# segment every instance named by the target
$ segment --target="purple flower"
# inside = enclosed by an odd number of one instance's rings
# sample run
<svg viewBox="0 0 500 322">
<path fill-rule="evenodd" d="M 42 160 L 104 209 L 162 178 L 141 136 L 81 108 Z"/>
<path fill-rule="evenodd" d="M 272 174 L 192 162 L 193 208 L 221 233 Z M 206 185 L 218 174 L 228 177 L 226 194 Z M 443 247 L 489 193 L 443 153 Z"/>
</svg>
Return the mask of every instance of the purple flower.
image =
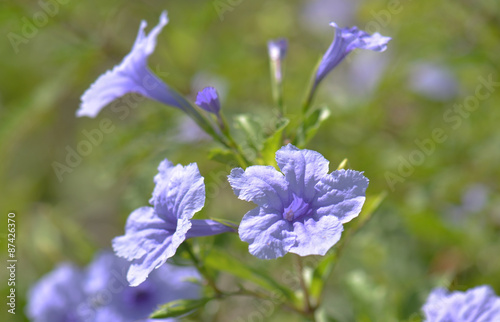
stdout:
<svg viewBox="0 0 500 322">
<path fill-rule="evenodd" d="M 365 49 L 382 52 L 386 50 L 387 44 L 391 39 L 390 37 L 385 37 L 377 33 L 370 35 L 364 31 L 359 30 L 357 27 L 347 28 L 340 28 L 333 22 L 329 24 L 335 28 L 335 33 L 334 40 L 324 55 L 316 73 L 315 86 L 333 69 L 352 51 L 357 48 Z"/>
<path fill-rule="evenodd" d="M 420 94 L 429 99 L 437 101 L 446 101 L 451 99 L 458 93 L 459 85 L 451 70 L 445 66 L 430 62 L 421 62 L 413 65 L 410 70 L 409 85 L 410 89 L 415 93 Z"/>
<path fill-rule="evenodd" d="M 220 110 L 220 103 L 219 99 L 218 94 L 215 88 L 211 87 L 205 87 L 202 91 L 198 92 L 195 104 L 203 109 L 208 112 L 218 115 Z"/>
<path fill-rule="evenodd" d="M 179 267 L 168 264 L 163 265 L 158 269 L 151 273 L 147 281 L 136 287 L 129 287 L 126 278 L 126 272 L 130 263 L 108 252 L 103 252 L 88 266 L 87 275 L 86 291 L 91 295 L 90 302 L 102 305 L 98 310 L 96 316 L 96 321 L 104 322 L 113 321 L 137 321 L 146 319 L 159 305 L 178 299 L 194 299 L 200 296 L 200 286 L 187 280 L 199 280 L 200 276 L 193 267 Z M 171 318 L 161 321 L 173 321 Z"/>
<path fill-rule="evenodd" d="M 138 287 L 129 287 L 125 277 L 129 264 L 126 260 L 117 257 L 110 252 L 103 252 L 97 256 L 91 264 L 84 270 L 69 264 L 63 264 L 40 280 L 30 291 L 28 295 L 27 315 L 34 321 L 47 322 L 59 321 L 94 322 L 122 322 L 145 321 L 158 305 L 178 299 L 185 299 L 198 298 L 200 294 L 200 286 L 187 280 L 199 280 L 200 276 L 193 267 L 178 267 L 166 264 L 152 273 L 149 279 Z M 173 321 L 171 318 L 163 321 Z"/>
<path fill-rule="evenodd" d="M 282 174 L 270 166 L 251 166 L 244 170 L 240 168 L 233 169 L 229 177 L 229 182 L 239 199 L 252 202 L 259 205 L 244 216 L 239 227 L 239 234 L 242 241 L 249 242 L 249 252 L 260 259 L 271 259 L 284 256 L 288 251 L 302 256 L 313 255 L 324 255 L 340 238 L 343 228 L 342 224 L 348 222 L 359 214 L 365 199 L 365 191 L 368 185 L 368 179 L 359 172 L 351 170 L 339 170 L 328 174 L 328 162 L 320 153 L 309 150 L 301 150 L 289 144 L 276 152 L 276 159 Z"/>
<path fill-rule="evenodd" d="M 268 42 L 268 51 L 272 66 L 273 74 L 274 79 L 279 83 L 283 82 L 282 81 L 282 62 L 287 54 L 288 44 L 287 40 L 282 38 L 282 39 L 273 40 Z"/>
<path fill-rule="evenodd" d="M 128 93 L 138 93 L 144 96 L 162 103 L 183 109 L 183 98 L 169 87 L 155 75 L 152 72 L 147 66 L 147 59 L 154 51 L 156 44 L 156 39 L 163 27 L 167 24 L 168 20 L 166 10 L 161 14 L 159 24 L 150 31 L 149 36 L 145 34 L 144 30 L 148 23 L 142 20 L 136 40 L 130 53 L 123 59 L 121 63 L 99 77 L 81 97 L 81 106 L 75 115 L 94 117 L 99 113 L 101 109 L 114 100 Z"/>
<path fill-rule="evenodd" d="M 200 174 L 196 164 L 190 164 L 184 167 L 180 165 L 174 166 L 169 160 L 164 160 L 158 167 L 159 172 L 154 179 L 156 185 L 150 203 L 154 207 L 142 207 L 131 213 L 127 221 L 125 229 L 125 235 L 117 237 L 113 240 L 113 247 L 118 256 L 123 257 L 132 262 L 127 275 L 128 280 L 132 286 L 137 286 L 147 279 L 148 274 L 165 263 L 167 259 L 173 256 L 181 243 L 188 238 L 213 235 L 234 230 L 234 229 L 211 220 L 191 220 L 195 213 L 203 208 L 205 200 L 205 190 L 204 179 Z"/>
<path fill-rule="evenodd" d="M 445 289 L 437 288 L 432 291 L 422 309 L 424 313 L 426 322 L 483 322 L 500 321 L 500 298 L 496 296 L 491 287 L 485 285 L 470 289 L 465 292 L 461 292 L 457 291 L 448 293 Z"/>
<path fill-rule="evenodd" d="M 86 295 L 83 288 L 84 282 L 84 274 L 76 267 L 70 264 L 66 263 L 61 265 L 45 276 L 32 287 L 28 294 L 28 301 L 26 309 L 26 314 L 32 321 L 41 322 L 64 321 L 73 321 L 77 322 L 84 321 L 88 321 L 86 314 L 88 307 L 86 304 Z"/>
</svg>

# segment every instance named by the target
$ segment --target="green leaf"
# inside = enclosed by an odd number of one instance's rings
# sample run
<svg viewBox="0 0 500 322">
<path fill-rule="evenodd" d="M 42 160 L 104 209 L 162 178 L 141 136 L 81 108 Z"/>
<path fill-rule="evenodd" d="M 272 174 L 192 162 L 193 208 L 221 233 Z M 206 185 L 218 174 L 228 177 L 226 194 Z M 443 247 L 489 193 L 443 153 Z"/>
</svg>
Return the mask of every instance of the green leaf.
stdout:
<svg viewBox="0 0 500 322">
<path fill-rule="evenodd" d="M 322 107 L 322 108 L 316 110 L 306 119 L 305 124 L 305 143 L 307 143 L 316 133 L 323 122 L 329 118 L 331 114 L 330 110 L 326 107 Z"/>
<path fill-rule="evenodd" d="M 310 289 L 310 294 L 313 299 L 319 300 L 320 297 L 323 290 L 324 285 L 332 269 L 334 262 L 337 257 L 337 252 L 329 252 L 314 270 L 313 272 Z"/>
<path fill-rule="evenodd" d="M 215 270 L 223 271 L 245 280 L 249 281 L 269 291 L 273 292 L 277 291 L 290 300 L 295 301 L 295 296 L 293 291 L 277 282 L 276 282 L 274 278 L 261 271 L 242 263 L 238 260 L 230 255 L 213 249 L 205 259 L 205 266 Z"/>
<path fill-rule="evenodd" d="M 315 110 L 309 114 L 304 121 L 304 122 L 299 128 L 295 144 L 300 148 L 304 147 L 314 136 L 320 127 L 323 122 L 328 119 L 331 114 L 330 110 L 326 107 L 322 107 Z"/>
<path fill-rule="evenodd" d="M 186 299 L 176 300 L 162 305 L 154 312 L 150 316 L 151 319 L 162 319 L 176 317 L 189 313 L 194 310 L 198 309 L 214 298 L 203 298 L 201 299 Z"/>
<path fill-rule="evenodd" d="M 225 164 L 232 166 L 236 166 L 239 164 L 237 158 L 232 151 L 222 149 L 218 148 L 214 148 L 216 149 L 212 149 L 209 153 L 209 159 L 212 160 Z"/>
<path fill-rule="evenodd" d="M 256 117 L 248 114 L 244 114 L 242 115 L 238 115 L 235 119 L 236 127 L 242 130 L 245 134 L 246 139 L 248 146 L 257 152 L 257 153 L 261 151 L 263 147 L 263 143 L 265 138 L 264 131 L 262 128 L 261 123 Z"/>
<path fill-rule="evenodd" d="M 275 154 L 277 150 L 281 147 L 282 143 L 282 138 L 284 129 L 288 126 L 289 120 L 285 118 L 282 118 L 277 121 L 276 128 L 275 132 L 272 134 L 265 140 L 263 148 L 261 153 L 263 164 L 268 165 L 272 165 L 276 167 L 277 165 L 275 158 Z"/>
</svg>

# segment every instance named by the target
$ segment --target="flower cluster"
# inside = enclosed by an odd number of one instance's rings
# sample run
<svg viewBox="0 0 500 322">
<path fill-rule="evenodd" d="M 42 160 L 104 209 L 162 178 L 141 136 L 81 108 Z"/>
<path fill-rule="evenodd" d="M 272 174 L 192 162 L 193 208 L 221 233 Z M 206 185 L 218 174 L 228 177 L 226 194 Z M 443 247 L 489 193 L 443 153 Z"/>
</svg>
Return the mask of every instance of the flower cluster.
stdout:
<svg viewBox="0 0 500 322">
<path fill-rule="evenodd" d="M 465 292 L 449 292 L 442 288 L 437 288 L 432 291 L 422 309 L 425 315 L 425 322 L 487 322 L 500 321 L 500 297 L 496 296 L 491 287 L 485 285 L 470 289 Z"/>
<path fill-rule="evenodd" d="M 84 322 L 92 321 L 101 322 L 121 322 L 146 320 L 158 305 L 177 299 L 191 299 L 198 298 L 200 294 L 199 285 L 188 281 L 200 279 L 197 271 L 191 267 L 178 267 L 167 264 L 151 274 L 149 280 L 138 287 L 129 287 L 125 276 L 129 263 L 108 252 L 103 252 L 97 256 L 91 264 L 85 269 L 81 269 L 71 264 L 62 264 L 44 277 L 32 287 L 28 295 L 27 316 L 34 321 L 39 322 L 67 321 Z"/>
<path fill-rule="evenodd" d="M 258 206 L 243 217 L 238 231 L 241 239 L 249 244 L 250 253 L 260 258 L 270 259 L 280 257 L 289 252 L 304 256 L 314 254 L 324 255 L 340 238 L 344 224 L 358 215 L 365 200 L 364 194 L 369 181 L 359 172 L 344 169 L 328 174 L 328 161 L 316 151 L 301 150 L 289 144 L 275 154 L 282 174 L 271 167 L 261 166 L 251 166 L 244 170 L 240 168 L 234 169 L 229 177 L 229 181 L 239 199 L 255 202 Z M 150 203 L 153 207 L 141 207 L 130 214 L 125 229 L 125 235 L 113 239 L 113 247 L 117 255 L 132 262 L 126 277 L 132 286 L 140 285 L 155 268 L 159 268 L 174 254 L 181 243 L 188 238 L 212 235 L 235 230 L 233 228 L 211 220 L 191 220 L 195 213 L 202 209 L 205 201 L 205 190 L 203 180 L 195 164 L 175 166 L 166 159 L 159 166 L 159 173 L 155 178 L 156 185 Z M 165 11 L 160 18 L 160 23 L 146 37 L 144 30 L 146 23 L 142 22 L 136 42 L 132 50 L 118 66 L 100 77 L 82 97 L 82 104 L 77 114 L 94 116 L 111 100 L 128 92 L 136 92 L 166 104 L 185 109 L 188 104 L 166 85 L 155 77 L 147 67 L 147 58 L 153 51 L 156 44 L 156 37 L 167 22 Z M 323 58 L 316 75 L 315 85 L 351 51 L 355 48 L 360 48 L 383 51 L 390 38 L 375 34 L 371 36 L 355 28 L 340 29 L 333 25 L 336 31 L 335 39 Z M 207 87 L 197 94 L 196 105 L 220 118 L 220 102 L 215 88 Z M 284 38 L 268 43 L 271 61 L 275 69 L 275 79 L 281 83 L 281 62 L 285 57 L 288 45 Z M 144 86 L 147 82 L 152 84 L 153 91 Z"/>
<path fill-rule="evenodd" d="M 368 180 L 361 171 L 339 170 L 329 173 L 329 161 L 316 151 L 298 148 L 289 143 L 276 152 L 277 169 L 247 160 L 239 145 L 232 137 L 222 113 L 217 90 L 209 86 L 199 92 L 194 105 L 158 78 L 147 66 L 147 59 L 154 52 L 157 37 L 168 21 L 166 12 L 162 12 L 159 24 L 146 36 L 146 22 L 142 22 L 133 48 L 120 64 L 99 77 L 83 95 L 77 115 L 94 117 L 111 101 L 128 93 L 137 93 L 154 100 L 183 110 L 209 134 L 231 152 L 244 168 L 234 168 L 227 179 L 238 199 L 254 202 L 258 206 L 244 215 L 239 227 L 209 219 L 192 219 L 205 205 L 205 185 L 197 164 L 175 165 L 167 159 L 161 162 L 154 180 L 155 186 L 148 206 L 136 209 L 128 216 L 124 235 L 113 238 L 112 245 L 116 255 L 102 254 L 84 271 L 70 265 L 62 265 L 43 279 L 31 290 L 28 315 L 38 321 L 128 321 L 146 319 L 157 305 L 176 299 L 197 298 L 198 286 L 184 282 L 186 277 L 200 278 L 191 268 L 178 268 L 167 263 L 186 239 L 237 231 L 241 240 L 249 244 L 249 253 L 261 259 L 275 259 L 290 252 L 301 256 L 326 254 L 329 249 L 338 242 L 344 229 L 343 225 L 359 215 L 364 203 Z M 319 64 L 310 94 L 311 98 L 318 83 L 355 48 L 384 51 L 390 38 L 378 34 L 370 35 L 355 28 L 340 29 L 333 22 L 336 34 L 334 41 Z M 287 53 L 288 43 L 284 38 L 268 43 L 274 91 L 279 106 L 284 107 L 281 95 L 282 63 Z M 279 146 L 279 141 L 270 152 L 271 156 Z M 216 293 L 221 294 L 215 285 L 211 285 Z M 195 255 L 190 253 L 197 265 Z"/>
</svg>

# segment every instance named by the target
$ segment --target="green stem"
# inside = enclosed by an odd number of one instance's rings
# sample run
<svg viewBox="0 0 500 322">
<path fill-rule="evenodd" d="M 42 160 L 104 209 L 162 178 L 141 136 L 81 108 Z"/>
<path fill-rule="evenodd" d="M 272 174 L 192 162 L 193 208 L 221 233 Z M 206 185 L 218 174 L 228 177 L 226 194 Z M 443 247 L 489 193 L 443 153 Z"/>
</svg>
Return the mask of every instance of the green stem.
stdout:
<svg viewBox="0 0 500 322">
<path fill-rule="evenodd" d="M 300 285 L 303 292 L 304 300 L 304 312 L 308 314 L 313 313 L 314 313 L 314 309 L 311 304 L 310 300 L 310 296 L 308 288 L 304 279 L 303 268 L 302 258 L 298 255 L 294 255 L 295 259 L 296 262 Z"/>
<path fill-rule="evenodd" d="M 215 292 L 217 297 L 220 297 L 223 293 L 222 291 L 218 289 L 215 282 L 204 266 L 192 250 L 190 245 L 186 242 L 182 244 L 192 261 L 194 265 L 199 272 L 205 279 L 207 283 L 214 291 Z"/>
<path fill-rule="evenodd" d="M 246 157 L 241 147 L 233 138 L 231 134 L 229 125 L 226 118 L 222 112 L 218 115 L 219 125 L 221 130 L 224 136 L 228 142 L 228 148 L 232 149 L 241 167 L 245 168 L 252 164 Z"/>
<path fill-rule="evenodd" d="M 282 81 L 284 72 L 283 71 L 283 61 L 280 59 L 272 59 L 271 57 L 270 62 L 271 85 L 273 98 L 275 102 L 279 109 L 280 117 L 284 117 L 285 111 L 283 102 L 283 98 Z"/>
<path fill-rule="evenodd" d="M 240 285 L 240 290 L 231 294 L 231 295 L 250 296 L 264 300 L 271 301 L 277 301 L 264 294 L 257 291 L 249 290 L 241 286 Z M 278 305 L 285 308 L 295 312 L 308 318 L 309 314 L 310 313 L 305 312 L 302 310 L 296 307 L 295 306 L 285 302 L 280 302 L 282 303 L 275 303 Z"/>
<path fill-rule="evenodd" d="M 316 75 L 322 59 L 321 57 L 316 64 L 311 75 L 308 85 L 305 98 L 302 105 L 302 114 L 303 118 L 305 118 L 310 109 L 312 103 L 316 92 L 317 86 L 316 79 Z"/>
</svg>

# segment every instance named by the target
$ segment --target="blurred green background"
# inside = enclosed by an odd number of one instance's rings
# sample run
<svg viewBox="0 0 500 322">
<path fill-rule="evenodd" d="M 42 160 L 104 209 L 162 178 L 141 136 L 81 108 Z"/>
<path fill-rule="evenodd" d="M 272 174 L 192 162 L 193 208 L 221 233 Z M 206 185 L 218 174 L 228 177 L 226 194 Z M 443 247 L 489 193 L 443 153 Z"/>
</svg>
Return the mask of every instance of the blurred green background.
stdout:
<svg viewBox="0 0 500 322">
<path fill-rule="evenodd" d="M 0 24 L 3 36 L 0 51 L 0 177 L 2 265 L 6 263 L 7 212 L 15 211 L 17 226 L 17 315 L 8 315 L 2 302 L 1 321 L 24 321 L 23 312 L 29 286 L 63 260 L 86 265 L 98 249 L 109 248 L 111 238 L 122 234 L 127 215 L 136 208 L 145 205 L 151 194 L 157 165 L 164 157 L 176 163 L 198 162 L 210 192 L 202 215 L 239 220 L 251 205 L 237 200 L 224 178 L 229 169 L 207 158 L 207 152 L 217 144 L 207 140 L 180 111 L 146 100 L 131 107 L 126 117 L 107 108 L 95 119 L 74 117 L 81 95 L 101 73 L 118 63 L 131 49 L 141 18 L 154 27 L 162 10 L 169 11 L 170 22 L 158 38 L 158 46 L 148 64 L 167 83 L 192 99 L 201 87 L 215 85 L 221 94 L 224 112 L 230 119 L 239 114 L 269 115 L 274 107 L 271 96 L 266 41 L 272 38 L 285 37 L 290 41 L 284 84 L 285 102 L 290 115 L 297 115 L 313 65 L 331 43 L 334 31 L 327 23 L 334 20 L 341 26 L 353 25 L 394 38 L 385 53 L 355 51 L 322 83 L 315 104 L 331 107 L 332 115 L 308 147 L 322 153 L 334 166 L 347 157 L 351 168 L 363 171 L 370 180 L 368 195 L 388 191 L 387 198 L 367 225 L 350 241 L 327 289 L 327 312 L 337 321 L 404 321 L 415 319 L 429 291 L 438 284 L 460 290 L 489 283 L 500 295 L 500 197 L 498 193 L 500 173 L 500 93 L 498 84 L 482 88 L 479 99 L 476 91 L 482 79 L 500 82 L 500 3 L 494 0 L 350 1 L 189 0 L 181 1 L 21 1 L 0 3 Z M 110 118 L 114 128 L 78 165 L 58 179 L 53 167 L 55 161 L 64 164 L 68 151 L 86 139 L 82 132 L 99 128 L 99 121 Z M 262 305 L 247 298 L 214 303 L 200 319 L 230 321 L 245 319 Z M 414 140 L 428 143 L 437 127 L 443 130 L 447 139 L 427 146 L 427 154 Z M 246 246 L 233 236 L 218 242 L 230 243 L 235 256 L 245 256 Z M 258 264 L 272 269 L 277 277 L 288 262 L 287 258 Z M 291 314 L 275 311 L 267 320 L 299 320 Z M 7 291 L 7 269 L 1 269 L 2 290 Z M 469 104 L 470 112 L 456 105 Z M 35 21 L 40 27 L 26 27 Z"/>
</svg>

